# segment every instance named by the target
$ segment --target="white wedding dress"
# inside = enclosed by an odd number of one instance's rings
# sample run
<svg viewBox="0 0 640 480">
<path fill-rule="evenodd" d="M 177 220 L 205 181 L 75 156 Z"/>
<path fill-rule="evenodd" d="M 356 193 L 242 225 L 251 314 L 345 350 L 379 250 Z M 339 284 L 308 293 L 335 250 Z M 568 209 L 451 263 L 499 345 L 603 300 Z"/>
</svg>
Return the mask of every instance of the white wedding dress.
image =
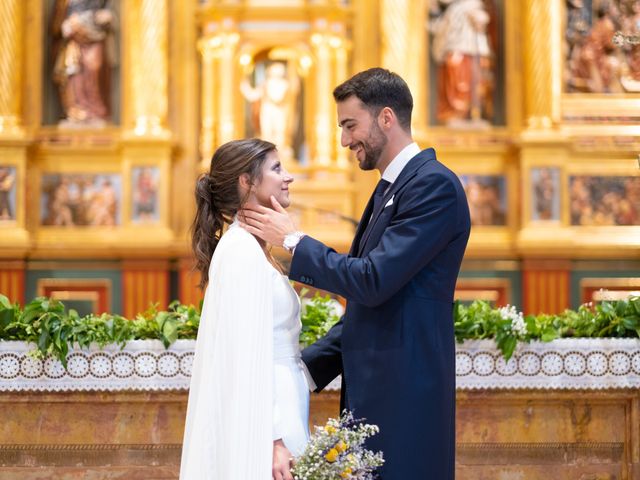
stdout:
<svg viewBox="0 0 640 480">
<path fill-rule="evenodd" d="M 301 365 L 298 337 L 301 327 L 299 318 L 300 302 L 286 276 L 281 275 L 267 260 L 257 240 L 234 222 L 222 237 L 214 253 L 209 272 L 209 284 L 205 293 L 192 372 L 187 410 L 180 475 L 180 480 L 271 480 L 273 440 L 281 438 L 293 455 L 301 454 L 308 439 L 308 416 L 309 390 Z"/>
</svg>

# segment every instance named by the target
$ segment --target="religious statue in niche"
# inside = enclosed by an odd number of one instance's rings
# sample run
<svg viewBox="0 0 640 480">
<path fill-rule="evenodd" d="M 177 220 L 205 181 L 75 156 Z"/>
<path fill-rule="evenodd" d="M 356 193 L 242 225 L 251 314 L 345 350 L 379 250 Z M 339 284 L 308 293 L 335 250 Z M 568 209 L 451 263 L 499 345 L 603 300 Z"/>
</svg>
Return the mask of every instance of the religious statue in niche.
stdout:
<svg viewBox="0 0 640 480">
<path fill-rule="evenodd" d="M 56 0 L 52 21 L 53 51 L 53 80 L 57 87 L 65 117 L 61 124 L 68 126 L 101 126 L 110 120 L 111 69 L 115 64 L 116 57 L 114 35 L 115 16 L 109 0 Z"/>
<path fill-rule="evenodd" d="M 14 208 L 15 202 L 15 180 L 16 176 L 15 167 L 9 166 L 4 166 L 0 165 L 0 221 L 6 221 L 15 220 L 15 212 Z"/>
<path fill-rule="evenodd" d="M 247 78 L 242 81 L 240 87 L 242 94 L 251 105 L 251 123 L 252 135 L 274 143 L 279 150 L 282 160 L 286 162 L 294 158 L 294 146 L 296 131 L 299 120 L 297 105 L 298 94 L 300 89 L 300 80 L 293 66 L 289 65 L 284 61 L 264 61 L 256 64 L 253 72 L 254 80 L 253 87 Z"/>
<path fill-rule="evenodd" d="M 431 55 L 437 66 L 436 123 L 454 127 L 486 127 L 492 122 L 494 115 L 494 94 L 496 83 L 496 59 L 497 43 L 496 6 L 489 0 L 432 0 L 430 9 Z"/>
<path fill-rule="evenodd" d="M 631 36 L 640 34 L 640 2 L 636 0 L 567 0 L 566 62 L 565 75 L 567 92 L 602 93 L 640 92 L 640 45 L 628 44 L 616 47 L 613 40 L 616 31 Z"/>
</svg>

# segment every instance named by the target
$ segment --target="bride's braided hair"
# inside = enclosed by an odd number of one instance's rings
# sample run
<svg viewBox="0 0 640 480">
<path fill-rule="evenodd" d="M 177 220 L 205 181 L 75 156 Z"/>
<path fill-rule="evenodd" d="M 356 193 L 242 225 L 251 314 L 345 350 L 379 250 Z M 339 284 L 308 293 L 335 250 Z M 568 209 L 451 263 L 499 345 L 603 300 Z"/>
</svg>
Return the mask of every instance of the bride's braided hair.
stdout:
<svg viewBox="0 0 640 480">
<path fill-rule="evenodd" d="M 201 273 L 200 288 L 204 289 L 208 282 L 208 274 L 211 258 L 223 232 L 225 224 L 230 224 L 238 211 L 247 200 L 248 192 L 245 198 L 240 198 L 239 179 L 241 175 L 248 174 L 250 183 L 261 180 L 261 170 L 268 153 L 276 149 L 275 144 L 258 139 L 248 139 L 231 141 L 219 147 L 212 157 L 209 172 L 200 175 L 196 183 L 195 194 L 197 209 L 191 229 L 192 233 L 192 247 L 196 261 L 195 269 Z"/>
</svg>

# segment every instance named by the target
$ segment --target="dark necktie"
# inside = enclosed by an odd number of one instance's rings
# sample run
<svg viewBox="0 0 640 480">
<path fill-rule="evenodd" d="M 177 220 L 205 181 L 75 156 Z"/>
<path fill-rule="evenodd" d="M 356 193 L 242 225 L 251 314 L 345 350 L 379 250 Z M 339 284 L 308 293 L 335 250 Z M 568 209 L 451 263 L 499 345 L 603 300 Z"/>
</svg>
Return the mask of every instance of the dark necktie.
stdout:
<svg viewBox="0 0 640 480">
<path fill-rule="evenodd" d="M 387 189 L 391 184 L 388 180 L 380 179 L 374 191 L 373 198 L 373 202 L 372 217 L 378 212 L 379 208 L 384 196 L 384 194 Z"/>
<path fill-rule="evenodd" d="M 382 179 L 380 179 L 372 195 L 373 203 L 370 215 L 368 218 L 363 218 L 363 222 L 367 221 L 362 230 L 358 229 L 358 232 L 354 240 L 354 244 L 352 247 L 354 253 L 359 251 L 360 247 L 359 246 L 363 238 L 368 236 L 367 233 L 371 227 L 371 221 L 379 208 L 380 208 L 385 192 L 392 183 Z"/>
</svg>

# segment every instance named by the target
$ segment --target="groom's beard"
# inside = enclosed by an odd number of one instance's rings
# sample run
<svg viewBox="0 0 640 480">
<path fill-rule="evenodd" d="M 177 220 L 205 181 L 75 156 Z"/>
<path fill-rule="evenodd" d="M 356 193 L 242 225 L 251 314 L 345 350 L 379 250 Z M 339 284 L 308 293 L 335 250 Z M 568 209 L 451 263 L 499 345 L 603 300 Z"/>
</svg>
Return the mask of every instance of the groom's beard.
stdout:
<svg viewBox="0 0 640 480">
<path fill-rule="evenodd" d="M 359 164 L 361 170 L 366 171 L 372 170 L 376 167 L 383 150 L 388 142 L 388 140 L 386 136 L 379 127 L 376 122 L 373 122 L 372 126 L 371 126 L 367 140 L 360 142 L 365 153 L 365 157 Z"/>
</svg>

